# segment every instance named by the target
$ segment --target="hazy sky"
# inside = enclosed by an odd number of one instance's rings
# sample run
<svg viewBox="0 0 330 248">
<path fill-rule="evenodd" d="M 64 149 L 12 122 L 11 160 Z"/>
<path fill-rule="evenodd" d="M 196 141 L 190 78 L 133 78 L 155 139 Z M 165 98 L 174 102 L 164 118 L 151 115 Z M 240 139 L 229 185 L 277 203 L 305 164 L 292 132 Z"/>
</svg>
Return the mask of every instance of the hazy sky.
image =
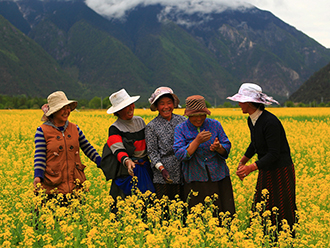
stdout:
<svg viewBox="0 0 330 248">
<path fill-rule="evenodd" d="M 259 0 L 246 0 L 244 1 L 247 6 L 251 4 L 263 10 L 268 10 L 283 21 L 301 31 L 318 42 L 325 47 L 330 48 L 330 0 Z M 229 0 L 204 0 L 203 2 L 200 0 L 138 0 L 85 0 L 88 6 L 103 15 L 118 17 L 122 16 L 125 12 L 125 10 L 132 8 L 141 3 L 147 4 L 164 3 L 174 5 L 178 8 L 180 8 L 194 12 L 195 10 L 208 12 L 213 11 L 216 9 L 221 11 L 222 9 L 219 4 L 224 3 L 233 7 L 240 5 L 237 1 Z"/>
</svg>

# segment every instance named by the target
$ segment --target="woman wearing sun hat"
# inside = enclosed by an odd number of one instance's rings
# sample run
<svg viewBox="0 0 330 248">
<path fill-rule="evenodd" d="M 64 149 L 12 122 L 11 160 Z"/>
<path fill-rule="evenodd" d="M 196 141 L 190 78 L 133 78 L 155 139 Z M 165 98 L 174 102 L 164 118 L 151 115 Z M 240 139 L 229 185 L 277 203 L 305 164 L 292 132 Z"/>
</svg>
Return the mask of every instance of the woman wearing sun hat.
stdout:
<svg viewBox="0 0 330 248">
<path fill-rule="evenodd" d="M 229 169 L 226 163 L 231 147 L 231 144 L 222 127 L 220 122 L 206 117 L 211 114 L 206 106 L 204 97 L 197 95 L 186 98 L 186 104 L 185 115 L 189 117 L 186 121 L 180 124 L 175 128 L 173 149 L 178 160 L 182 162 L 182 168 L 184 179 L 184 194 L 186 198 L 191 191 L 198 192 L 198 196 L 190 195 L 189 208 L 204 201 L 205 197 L 216 195 L 219 197 L 213 202 L 218 208 L 218 212 L 225 212 L 229 211 L 231 214 L 235 214 L 235 207 L 232 186 L 230 178 Z"/>
<path fill-rule="evenodd" d="M 231 97 L 226 98 L 238 102 L 244 114 L 249 114 L 248 121 L 248 125 L 250 130 L 251 142 L 240 161 L 236 174 L 242 180 L 252 172 L 256 170 L 259 170 L 254 201 L 254 208 L 257 203 L 262 201 L 262 190 L 267 189 L 269 193 L 269 198 L 267 201 L 266 210 L 272 211 L 273 207 L 278 207 L 278 220 L 280 224 L 282 219 L 286 219 L 291 227 L 295 222 L 296 201 L 295 198 L 295 174 L 294 167 L 290 152 L 290 149 L 283 126 L 277 117 L 265 109 L 265 105 L 273 103 L 279 104 L 277 101 L 263 93 L 261 87 L 253 83 L 243 83 L 239 89 L 238 93 Z M 258 160 L 248 165 L 248 161 L 256 154 L 258 155 Z M 275 225 L 276 221 L 274 214 L 272 217 L 272 224 Z"/>
<path fill-rule="evenodd" d="M 64 92 L 57 91 L 49 95 L 47 99 L 48 103 L 41 107 L 44 113 L 42 118 L 43 124 L 37 128 L 35 136 L 34 176 L 34 186 L 37 192 L 37 186 L 39 182 L 50 198 L 53 194 L 60 193 L 66 194 L 72 192 L 77 189 L 81 188 L 82 184 L 86 179 L 84 172 L 85 167 L 81 162 L 79 152 L 80 147 L 87 157 L 98 165 L 102 159 L 97 152 L 85 137 L 79 126 L 68 121 L 70 114 L 77 106 L 77 101 L 72 100 L 68 100 Z"/>
<path fill-rule="evenodd" d="M 173 114 L 173 110 L 178 107 L 179 101 L 178 97 L 174 94 L 172 89 L 168 87 L 158 87 L 149 99 L 150 104 L 150 109 L 153 111 L 158 111 L 158 116 L 148 123 L 145 130 L 147 149 L 149 158 L 150 158 L 153 171 L 153 182 L 156 190 L 156 194 L 159 199 L 161 199 L 163 195 L 167 195 L 170 200 L 174 200 L 177 194 L 182 199 L 182 181 L 181 164 L 174 155 L 173 147 L 174 139 L 174 128 L 187 119 L 183 116 Z"/>
<path fill-rule="evenodd" d="M 145 122 L 140 116 L 134 116 L 135 103 L 141 96 L 129 96 L 125 89 L 121 89 L 121 90 L 112 94 L 109 98 L 112 105 L 107 111 L 108 114 L 113 114 L 119 118 L 109 127 L 109 134 L 107 144 L 118 163 L 118 166 L 113 168 L 112 184 L 110 194 L 115 198 L 119 195 L 123 197 L 131 194 L 132 188 L 132 176 L 138 176 L 137 187 L 142 193 L 148 191 L 154 192 L 155 190 L 152 181 L 152 174 L 146 148 L 145 135 Z M 130 145 L 132 149 L 128 149 L 127 144 Z"/>
</svg>

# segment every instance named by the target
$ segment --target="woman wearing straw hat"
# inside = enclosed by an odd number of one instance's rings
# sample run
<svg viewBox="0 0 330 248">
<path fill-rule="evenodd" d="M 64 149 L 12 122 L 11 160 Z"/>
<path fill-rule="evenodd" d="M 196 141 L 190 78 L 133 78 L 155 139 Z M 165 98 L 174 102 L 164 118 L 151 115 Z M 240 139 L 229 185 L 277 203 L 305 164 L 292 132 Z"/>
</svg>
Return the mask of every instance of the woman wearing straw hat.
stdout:
<svg viewBox="0 0 330 248">
<path fill-rule="evenodd" d="M 226 98 L 238 102 L 244 114 L 249 114 L 248 121 L 251 137 L 251 142 L 240 161 L 236 174 L 242 180 L 252 172 L 256 170 L 259 170 L 253 207 L 254 211 L 257 203 L 262 201 L 262 190 L 267 189 L 269 193 L 269 198 L 267 201 L 266 210 L 272 211 L 273 207 L 278 207 L 278 220 L 280 224 L 282 219 L 286 219 L 292 228 L 295 221 L 296 202 L 295 197 L 295 174 L 293 162 L 290 153 L 290 149 L 283 126 L 277 117 L 265 109 L 265 105 L 278 102 L 272 98 L 263 93 L 261 87 L 253 83 L 243 83 L 240 88 L 237 94 L 231 97 Z M 248 161 L 256 154 L 258 155 L 257 161 L 247 165 Z M 276 216 L 272 214 L 272 225 L 276 224 Z"/>
<path fill-rule="evenodd" d="M 152 173 L 149 160 L 147 156 L 145 137 L 145 122 L 140 116 L 134 116 L 135 103 L 141 96 L 136 96 L 132 97 L 127 93 L 125 89 L 119 91 L 112 94 L 109 98 L 112 105 L 107 111 L 108 114 L 113 114 L 119 118 L 110 126 L 107 144 L 118 163 L 120 168 L 112 168 L 116 171 L 112 183 L 110 194 L 115 197 L 119 195 L 123 197 L 131 194 L 132 190 L 132 177 L 137 175 L 137 188 L 143 193 L 148 190 L 154 192 L 155 190 L 152 181 Z M 129 142 L 133 148 L 131 153 L 125 145 Z"/>
<path fill-rule="evenodd" d="M 44 113 L 42 118 L 43 124 L 37 128 L 35 136 L 34 176 L 34 186 L 37 192 L 38 182 L 45 189 L 48 197 L 52 197 L 52 194 L 61 193 L 65 194 L 73 192 L 82 187 L 82 184 L 86 179 L 84 172 L 85 167 L 81 162 L 79 152 L 80 147 L 87 157 L 98 165 L 102 159 L 97 152 L 85 137 L 81 129 L 75 124 L 68 121 L 70 114 L 77 106 L 77 101 L 68 100 L 64 92 L 57 91 L 49 95 L 47 99 L 48 103 L 41 107 Z"/>
<path fill-rule="evenodd" d="M 150 104 L 150 109 L 153 111 L 158 111 L 158 116 L 148 123 L 145 130 L 147 149 L 149 158 L 150 158 L 154 176 L 153 181 L 156 190 L 156 194 L 159 199 L 161 199 L 163 195 L 167 195 L 170 200 L 174 200 L 176 195 L 177 195 L 181 198 L 182 185 L 181 164 L 174 155 L 173 147 L 174 139 L 174 128 L 187 119 L 183 116 L 173 114 L 173 109 L 178 107 L 179 101 L 178 97 L 173 92 L 171 88 L 167 87 L 158 87 L 149 99 Z"/>
<path fill-rule="evenodd" d="M 176 156 L 182 163 L 182 169 L 184 177 L 184 193 L 187 198 L 191 191 L 198 192 L 198 197 L 190 195 L 189 206 L 191 207 L 199 203 L 203 203 L 206 196 L 212 196 L 216 194 L 218 198 L 215 198 L 214 204 L 218 207 L 218 212 L 225 212 L 229 211 L 231 215 L 235 213 L 235 207 L 232 186 L 230 178 L 229 169 L 226 163 L 230 150 L 231 144 L 222 127 L 220 122 L 206 117 L 211 114 L 206 106 L 204 97 L 197 95 L 187 97 L 186 104 L 185 115 L 189 117 L 186 121 L 180 124 L 175 128 L 174 139 L 174 144 L 173 148 Z"/>
</svg>

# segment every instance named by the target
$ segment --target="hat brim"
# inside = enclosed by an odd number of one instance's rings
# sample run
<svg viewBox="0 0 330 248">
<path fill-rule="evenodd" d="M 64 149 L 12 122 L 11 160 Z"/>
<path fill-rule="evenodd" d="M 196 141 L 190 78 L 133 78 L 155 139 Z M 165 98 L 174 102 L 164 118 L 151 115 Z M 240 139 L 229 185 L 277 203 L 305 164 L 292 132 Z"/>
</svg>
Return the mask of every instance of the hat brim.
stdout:
<svg viewBox="0 0 330 248">
<path fill-rule="evenodd" d="M 44 115 L 48 117 L 51 115 L 55 113 L 64 107 L 64 106 L 69 105 L 70 105 L 71 109 L 72 112 L 77 106 L 77 101 L 71 100 L 66 101 L 68 102 L 61 102 L 60 104 L 56 105 L 48 110 L 48 112 Z"/>
<path fill-rule="evenodd" d="M 193 110 L 188 110 L 186 109 L 184 113 L 184 115 L 190 117 L 188 116 L 204 115 L 209 115 L 212 113 L 207 109 L 209 108 L 203 108 L 205 109 Z"/>
<path fill-rule="evenodd" d="M 167 94 L 172 95 L 172 96 L 174 99 L 174 108 L 177 108 L 180 102 L 179 98 L 173 93 L 163 92 L 165 93 L 162 93 L 156 97 L 152 103 L 151 102 L 150 109 L 151 111 L 155 111 L 157 110 L 157 106 L 155 104 L 158 99 L 162 96 L 167 95 Z"/>
<path fill-rule="evenodd" d="M 231 97 L 227 97 L 227 99 L 237 102 L 245 103 L 248 102 L 261 103 L 266 105 L 270 105 L 268 104 L 270 103 L 259 100 L 257 100 L 251 97 L 245 96 L 238 93 L 236 94 L 235 95 Z"/>
<path fill-rule="evenodd" d="M 126 99 L 118 105 L 114 107 L 115 106 L 110 107 L 107 111 L 107 114 L 111 114 L 119 111 L 123 109 L 133 103 L 137 101 L 140 97 L 141 96 L 133 96 L 135 97 L 130 97 Z"/>
</svg>

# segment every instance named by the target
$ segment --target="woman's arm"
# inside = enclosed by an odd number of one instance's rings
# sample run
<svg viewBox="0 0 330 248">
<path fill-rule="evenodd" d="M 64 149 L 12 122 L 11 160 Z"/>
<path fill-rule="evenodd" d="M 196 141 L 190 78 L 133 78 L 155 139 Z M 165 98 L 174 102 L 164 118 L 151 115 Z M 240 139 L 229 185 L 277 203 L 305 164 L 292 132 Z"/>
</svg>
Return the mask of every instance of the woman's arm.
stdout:
<svg viewBox="0 0 330 248">
<path fill-rule="evenodd" d="M 147 125 L 145 129 L 145 138 L 146 142 L 147 150 L 148 155 L 151 161 L 151 165 L 156 167 L 157 169 L 162 165 L 160 156 L 160 152 L 158 150 L 159 146 L 158 145 L 158 136 L 157 136 L 153 127 L 150 126 L 152 125 Z"/>
<path fill-rule="evenodd" d="M 80 147 L 86 156 L 91 160 L 96 163 L 99 168 L 99 166 L 101 161 L 101 157 L 100 156 L 96 150 L 89 142 L 86 138 L 81 129 L 80 129 L 77 124 L 77 127 L 79 135 L 79 143 Z"/>
<path fill-rule="evenodd" d="M 46 166 L 46 142 L 44 136 L 43 131 L 41 127 L 38 127 L 36 132 L 34 140 L 35 144 L 34 166 L 34 178 L 40 178 L 40 181 L 42 181 L 44 177 L 44 174 Z"/>
</svg>

